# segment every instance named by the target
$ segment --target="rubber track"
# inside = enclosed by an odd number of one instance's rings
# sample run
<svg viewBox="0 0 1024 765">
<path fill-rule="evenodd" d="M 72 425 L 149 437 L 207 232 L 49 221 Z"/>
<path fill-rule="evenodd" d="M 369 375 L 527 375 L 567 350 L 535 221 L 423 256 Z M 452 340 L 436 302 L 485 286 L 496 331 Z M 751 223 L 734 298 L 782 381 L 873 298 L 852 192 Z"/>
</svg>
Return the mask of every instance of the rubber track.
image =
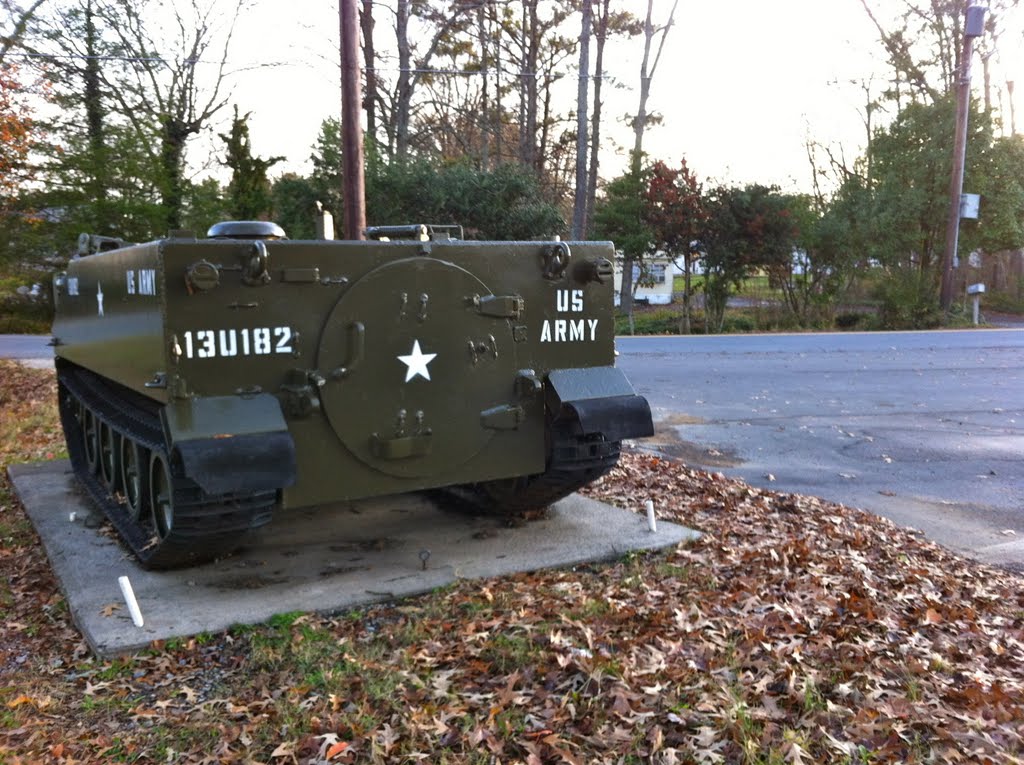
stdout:
<svg viewBox="0 0 1024 765">
<path fill-rule="evenodd" d="M 229 555 L 243 542 L 248 531 L 269 522 L 277 492 L 241 493 L 210 496 L 181 473 L 180 468 L 168 455 L 159 420 L 159 405 L 133 392 L 106 382 L 89 371 L 63 364 L 58 371 L 60 415 L 74 472 L 93 500 L 101 509 L 144 568 L 161 569 L 195 565 Z M 129 437 L 146 451 L 160 453 L 171 467 L 174 513 L 171 532 L 161 541 L 150 521 L 145 525 L 132 520 L 122 499 L 111 495 L 101 477 L 91 472 L 87 466 L 82 428 L 75 414 L 74 402 L 82 404 L 121 435 Z M 142 468 L 149 470 L 147 459 Z"/>
<path fill-rule="evenodd" d="M 617 464 L 620 452 L 620 442 L 610 442 L 597 438 L 586 438 L 573 435 L 564 428 L 554 428 L 552 435 L 552 451 L 544 472 L 514 479 L 502 480 L 450 487 L 438 490 L 447 501 L 454 501 L 464 509 L 492 514 L 514 515 L 544 508 L 603 476 Z"/>
</svg>

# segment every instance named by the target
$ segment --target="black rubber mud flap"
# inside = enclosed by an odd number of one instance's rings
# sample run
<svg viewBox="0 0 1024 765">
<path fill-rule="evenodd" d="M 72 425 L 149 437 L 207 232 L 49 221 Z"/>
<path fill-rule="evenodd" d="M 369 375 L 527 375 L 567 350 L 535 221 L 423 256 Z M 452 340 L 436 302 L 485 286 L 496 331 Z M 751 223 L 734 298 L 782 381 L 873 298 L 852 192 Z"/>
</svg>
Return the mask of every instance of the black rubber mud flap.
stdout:
<svg viewBox="0 0 1024 765">
<path fill-rule="evenodd" d="M 653 435 L 654 430 L 650 406 L 644 397 L 637 395 L 626 395 L 604 398 L 586 399 L 562 403 L 565 408 L 574 415 L 580 426 L 582 435 L 601 434 L 608 441 L 619 441 L 629 438 L 641 438 Z"/>
<path fill-rule="evenodd" d="M 208 494 L 222 494 L 234 492 L 250 492 L 271 491 L 293 485 L 296 479 L 297 465 L 294 443 L 290 434 L 285 431 L 188 440 L 175 444 L 175 452 L 180 457 L 184 473 Z"/>
<path fill-rule="evenodd" d="M 581 429 L 579 435 L 601 434 L 608 441 L 620 441 L 627 438 L 639 438 L 653 435 L 654 429 L 650 408 L 646 399 L 637 394 L 621 370 L 611 366 L 554 370 L 548 376 L 549 410 L 559 419 L 576 419 Z"/>
<path fill-rule="evenodd" d="M 163 427 L 173 452 L 181 461 L 184 475 L 209 494 L 270 491 L 293 485 L 296 481 L 297 463 L 295 448 L 277 397 L 265 394 L 195 398 L 173 400 L 161 412 Z"/>
</svg>

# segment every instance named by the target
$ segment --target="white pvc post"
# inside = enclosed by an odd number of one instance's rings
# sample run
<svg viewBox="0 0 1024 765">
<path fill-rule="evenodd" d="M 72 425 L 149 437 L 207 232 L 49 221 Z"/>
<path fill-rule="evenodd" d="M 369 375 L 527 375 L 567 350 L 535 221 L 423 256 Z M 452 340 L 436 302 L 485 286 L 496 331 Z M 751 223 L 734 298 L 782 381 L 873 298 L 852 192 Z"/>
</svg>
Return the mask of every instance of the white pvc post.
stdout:
<svg viewBox="0 0 1024 765">
<path fill-rule="evenodd" d="M 145 624 L 130 582 L 127 576 L 119 576 L 118 581 L 122 594 L 127 605 L 133 622 L 136 627 L 141 627 Z"/>
</svg>

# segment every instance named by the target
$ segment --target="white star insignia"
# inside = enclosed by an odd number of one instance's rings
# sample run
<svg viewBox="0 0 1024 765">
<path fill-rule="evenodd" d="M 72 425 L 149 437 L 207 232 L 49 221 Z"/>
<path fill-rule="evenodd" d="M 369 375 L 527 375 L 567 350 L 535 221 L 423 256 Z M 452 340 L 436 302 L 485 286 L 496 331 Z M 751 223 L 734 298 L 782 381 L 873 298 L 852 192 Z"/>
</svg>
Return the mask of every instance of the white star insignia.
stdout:
<svg viewBox="0 0 1024 765">
<path fill-rule="evenodd" d="M 428 365 L 437 355 L 436 353 L 424 354 L 421 350 L 418 340 L 415 340 L 410 354 L 397 356 L 398 360 L 407 365 L 405 382 L 408 382 L 417 376 L 421 376 L 429 381 L 430 375 Z"/>
</svg>

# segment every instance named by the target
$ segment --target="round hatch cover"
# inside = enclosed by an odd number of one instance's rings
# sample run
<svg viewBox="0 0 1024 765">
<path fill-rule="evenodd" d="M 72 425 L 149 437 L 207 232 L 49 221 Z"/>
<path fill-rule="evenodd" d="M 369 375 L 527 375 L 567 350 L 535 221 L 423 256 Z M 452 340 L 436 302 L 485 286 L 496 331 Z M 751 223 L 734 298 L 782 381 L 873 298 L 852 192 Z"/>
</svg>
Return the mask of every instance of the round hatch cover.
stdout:
<svg viewBox="0 0 1024 765">
<path fill-rule="evenodd" d="M 473 299 L 492 294 L 477 277 L 457 265 L 425 257 L 416 257 L 388 263 L 372 271 L 349 288 L 329 315 L 318 351 L 318 367 L 329 379 L 320 392 L 329 423 L 347 448 L 363 462 L 387 474 L 405 477 L 422 477 L 450 471 L 479 453 L 495 432 L 481 425 L 481 412 L 511 403 L 517 367 L 511 321 L 481 315 Z"/>
</svg>

